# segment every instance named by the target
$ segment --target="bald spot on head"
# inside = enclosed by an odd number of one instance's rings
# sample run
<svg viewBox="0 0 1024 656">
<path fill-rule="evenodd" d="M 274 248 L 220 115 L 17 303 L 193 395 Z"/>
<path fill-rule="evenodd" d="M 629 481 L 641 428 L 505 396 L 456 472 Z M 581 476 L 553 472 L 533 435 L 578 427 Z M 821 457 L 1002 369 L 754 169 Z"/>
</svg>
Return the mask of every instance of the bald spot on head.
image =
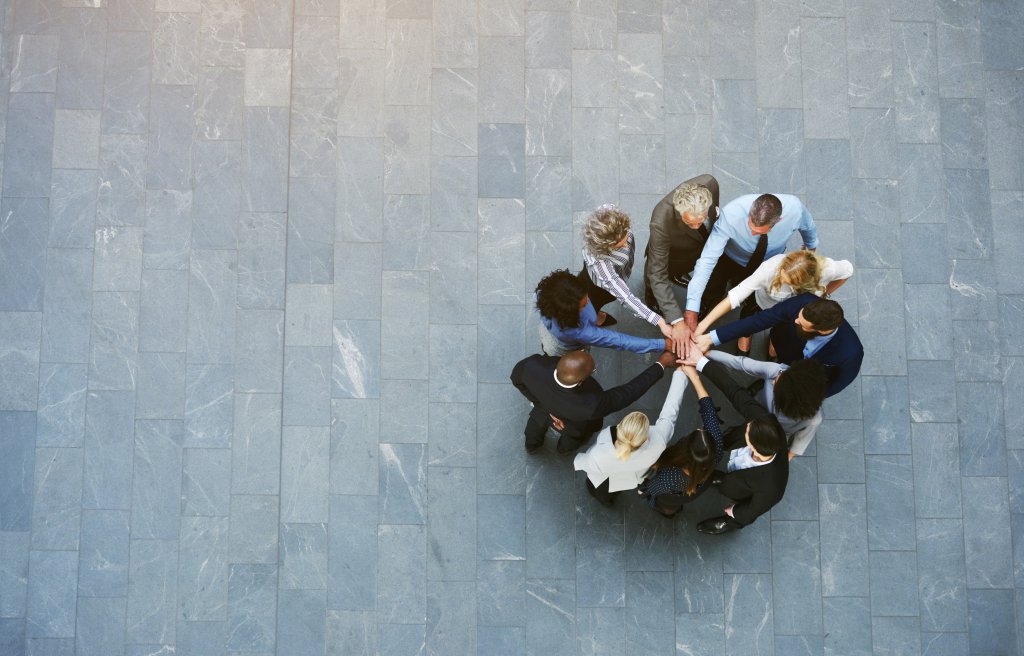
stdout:
<svg viewBox="0 0 1024 656">
<path fill-rule="evenodd" d="M 557 366 L 556 371 L 559 381 L 566 385 L 574 385 L 589 377 L 594 368 L 594 361 L 590 354 L 584 351 L 573 351 L 561 357 Z"/>
</svg>

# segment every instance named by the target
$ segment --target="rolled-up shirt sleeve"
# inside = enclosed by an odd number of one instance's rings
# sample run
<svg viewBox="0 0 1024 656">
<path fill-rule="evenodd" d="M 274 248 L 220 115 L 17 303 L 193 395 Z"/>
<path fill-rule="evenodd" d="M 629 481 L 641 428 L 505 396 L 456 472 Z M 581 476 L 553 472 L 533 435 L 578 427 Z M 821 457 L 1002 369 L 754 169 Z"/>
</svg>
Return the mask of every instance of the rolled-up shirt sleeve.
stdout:
<svg viewBox="0 0 1024 656">
<path fill-rule="evenodd" d="M 813 218 L 805 206 L 801 204 L 801 215 L 798 229 L 803 239 L 804 246 L 810 249 L 816 249 L 818 245 L 818 239 L 815 224 Z"/>
</svg>

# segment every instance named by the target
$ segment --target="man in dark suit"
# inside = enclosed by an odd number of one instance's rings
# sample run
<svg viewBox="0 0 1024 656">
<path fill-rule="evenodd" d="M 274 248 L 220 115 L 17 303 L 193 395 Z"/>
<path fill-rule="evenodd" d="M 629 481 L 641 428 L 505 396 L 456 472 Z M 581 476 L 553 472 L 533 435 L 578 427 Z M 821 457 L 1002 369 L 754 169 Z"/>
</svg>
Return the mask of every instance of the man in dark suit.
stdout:
<svg viewBox="0 0 1024 656">
<path fill-rule="evenodd" d="M 756 400 L 748 390 L 733 379 L 724 365 L 702 358 L 697 367 L 724 394 L 747 421 L 744 425 L 731 429 L 725 436 L 726 473 L 715 472 L 711 481 L 719 492 L 735 502 L 724 509 L 724 515 L 703 520 L 697 527 L 701 533 L 720 534 L 748 525 L 770 509 L 782 499 L 788 482 L 789 466 L 786 435 L 777 418 Z"/>
<path fill-rule="evenodd" d="M 675 297 L 674 285 L 686 286 L 710 232 L 718 216 L 719 188 L 717 180 L 708 173 L 682 182 L 656 205 L 651 216 L 644 275 L 646 304 L 652 308 L 659 308 L 663 318 L 677 330 L 682 331 L 688 327 L 681 321 L 683 314 Z M 685 342 L 688 338 L 688 334 L 680 336 Z"/>
<path fill-rule="evenodd" d="M 547 429 L 554 421 L 561 434 L 557 447 L 558 452 L 564 454 L 571 453 L 587 442 L 594 433 L 601 429 L 604 417 L 628 406 L 637 400 L 660 379 L 665 369 L 675 364 L 675 355 L 665 351 L 656 362 L 625 384 L 606 390 L 591 375 L 594 369 L 594 360 L 586 351 L 574 351 L 561 357 L 534 354 L 517 363 L 510 376 L 512 382 L 533 405 L 524 433 L 527 453 L 534 453 L 542 446 Z"/>
<path fill-rule="evenodd" d="M 826 396 L 835 395 L 850 384 L 858 375 L 864 355 L 863 347 L 856 333 L 845 319 L 840 305 L 833 300 L 820 298 L 810 293 L 804 293 L 779 303 L 773 307 L 726 325 L 698 338 L 698 345 L 704 353 L 713 345 L 720 345 L 742 336 L 748 336 L 771 327 L 770 338 L 781 364 L 789 364 L 802 358 L 813 358 L 825 366 L 829 381 Z"/>
</svg>

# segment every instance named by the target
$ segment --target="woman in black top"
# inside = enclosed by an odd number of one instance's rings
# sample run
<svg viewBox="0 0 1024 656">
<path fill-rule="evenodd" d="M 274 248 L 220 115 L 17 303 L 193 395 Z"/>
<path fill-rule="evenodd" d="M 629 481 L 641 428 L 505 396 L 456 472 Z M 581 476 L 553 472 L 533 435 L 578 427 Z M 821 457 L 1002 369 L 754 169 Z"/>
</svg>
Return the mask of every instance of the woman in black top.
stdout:
<svg viewBox="0 0 1024 656">
<path fill-rule="evenodd" d="M 667 517 L 672 517 L 687 503 L 699 496 L 705 489 L 723 452 L 723 436 L 714 404 L 703 385 L 695 366 L 685 365 L 683 369 L 697 393 L 700 412 L 704 428 L 693 431 L 681 440 L 667 448 L 652 467 L 656 473 L 638 487 L 638 493 L 644 496 L 654 510 Z"/>
</svg>

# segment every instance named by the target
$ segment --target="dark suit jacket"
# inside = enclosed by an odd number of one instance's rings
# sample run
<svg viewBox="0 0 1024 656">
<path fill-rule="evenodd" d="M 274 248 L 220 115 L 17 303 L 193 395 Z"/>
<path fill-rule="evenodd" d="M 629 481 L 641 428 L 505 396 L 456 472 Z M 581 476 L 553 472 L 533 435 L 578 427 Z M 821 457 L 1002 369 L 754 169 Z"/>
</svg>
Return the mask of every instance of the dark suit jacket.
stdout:
<svg viewBox="0 0 1024 656">
<path fill-rule="evenodd" d="M 574 388 L 563 388 L 554 379 L 554 372 L 560 357 L 534 354 L 516 364 L 510 376 L 511 381 L 523 395 L 535 405 L 563 420 L 567 425 L 571 424 L 591 430 L 598 430 L 605 416 L 628 406 L 637 400 L 661 378 L 664 370 L 658 362 L 653 364 L 631 380 L 619 386 L 606 390 L 591 375 Z"/>
<path fill-rule="evenodd" d="M 777 453 L 773 461 L 765 465 L 736 471 L 726 474 L 718 488 L 723 495 L 735 501 L 733 512 L 735 522 L 741 526 L 747 525 L 769 510 L 782 499 L 788 482 L 789 466 L 788 453 L 784 450 Z M 768 415 L 769 411 L 754 398 L 747 389 L 736 382 L 723 364 L 711 361 L 704 366 L 702 372 L 724 394 L 747 421 Z M 731 429 L 725 437 L 725 448 L 730 450 L 745 447 L 745 425 Z"/>
<path fill-rule="evenodd" d="M 698 230 L 691 229 L 683 223 L 672 202 L 675 188 L 655 206 L 651 216 L 649 241 L 646 252 L 645 279 L 660 307 L 664 318 L 668 323 L 683 316 L 675 297 L 674 290 L 669 278 L 690 273 L 701 254 L 706 240 Z M 712 192 L 712 204 L 709 215 L 719 206 L 719 184 L 713 176 L 706 174 L 685 181 L 679 185 L 693 183 L 705 186 Z M 717 217 L 708 216 L 712 225 Z"/>
<path fill-rule="evenodd" d="M 720 343 L 725 343 L 741 336 L 747 336 L 771 327 L 771 340 L 781 363 L 788 364 L 803 358 L 804 341 L 798 337 L 795 322 L 800 310 L 808 304 L 819 299 L 814 294 L 804 293 L 743 319 L 738 320 L 716 330 Z M 827 397 L 839 392 L 851 383 L 859 373 L 864 354 L 863 346 L 853 328 L 844 320 L 837 330 L 837 334 L 811 357 L 824 365 L 829 379 Z"/>
</svg>

